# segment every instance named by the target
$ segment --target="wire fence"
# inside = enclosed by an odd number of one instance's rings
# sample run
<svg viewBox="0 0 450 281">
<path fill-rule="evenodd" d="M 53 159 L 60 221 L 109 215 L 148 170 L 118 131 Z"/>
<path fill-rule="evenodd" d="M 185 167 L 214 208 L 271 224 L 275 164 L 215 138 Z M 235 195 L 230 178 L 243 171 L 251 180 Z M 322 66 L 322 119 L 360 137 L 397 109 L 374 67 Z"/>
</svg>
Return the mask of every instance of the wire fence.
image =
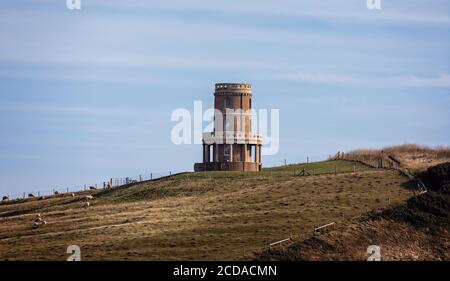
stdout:
<svg viewBox="0 0 450 281">
<path fill-rule="evenodd" d="M 41 190 L 35 190 L 32 192 L 24 192 L 8 194 L 3 194 L 1 200 L 4 201 L 40 197 L 38 198 L 53 196 L 63 194 L 94 190 L 116 188 L 145 181 L 159 180 L 182 172 L 183 171 L 168 171 L 166 172 L 154 172 L 132 176 L 122 177 L 112 177 L 105 180 L 105 181 L 77 186 L 53 188 Z M 262 163 L 265 168 L 280 167 L 292 164 L 307 163 L 311 163 L 335 159 L 335 155 L 330 155 L 323 156 L 309 156 L 294 158 L 287 158 L 271 159 Z M 324 173 L 324 171 L 314 170 L 305 172 L 316 174 Z M 331 169 L 329 173 L 336 173 L 336 169 Z M 293 171 L 298 174 L 303 171 Z"/>
<path fill-rule="evenodd" d="M 70 193 L 74 193 L 79 192 L 105 189 L 116 188 L 122 187 L 128 185 L 146 181 L 159 180 L 163 178 L 166 178 L 181 172 L 167 171 L 169 172 L 160 172 L 136 175 L 137 176 L 119 177 L 115 177 L 109 178 L 104 181 L 95 183 L 80 185 L 82 186 L 63 187 L 46 189 L 36 190 L 28 192 L 24 192 L 7 194 L 2 194 L 1 202 L 22 199 L 41 198 L 60 195 Z"/>
</svg>

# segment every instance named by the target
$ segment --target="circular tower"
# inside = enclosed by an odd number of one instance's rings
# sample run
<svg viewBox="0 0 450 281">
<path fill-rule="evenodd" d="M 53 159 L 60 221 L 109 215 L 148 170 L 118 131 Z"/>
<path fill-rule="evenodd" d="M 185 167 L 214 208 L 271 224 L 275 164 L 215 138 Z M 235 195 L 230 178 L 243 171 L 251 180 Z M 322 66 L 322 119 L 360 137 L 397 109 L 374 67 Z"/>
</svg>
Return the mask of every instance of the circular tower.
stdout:
<svg viewBox="0 0 450 281">
<path fill-rule="evenodd" d="M 196 163 L 194 167 L 195 171 L 221 170 L 228 171 L 261 171 L 261 153 L 262 139 L 261 135 L 252 132 L 251 116 L 252 104 L 252 89 L 250 84 L 242 83 L 217 83 L 215 86 L 215 97 L 214 106 L 215 110 L 214 121 L 214 131 L 203 134 L 203 163 Z"/>
</svg>

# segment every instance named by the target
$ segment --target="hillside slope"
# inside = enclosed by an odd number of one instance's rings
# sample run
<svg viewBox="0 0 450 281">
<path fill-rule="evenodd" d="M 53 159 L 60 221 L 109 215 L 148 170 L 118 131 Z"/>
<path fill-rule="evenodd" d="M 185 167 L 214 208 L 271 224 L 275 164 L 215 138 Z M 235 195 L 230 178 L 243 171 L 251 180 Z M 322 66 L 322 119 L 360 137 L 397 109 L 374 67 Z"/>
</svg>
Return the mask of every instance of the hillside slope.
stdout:
<svg viewBox="0 0 450 281">
<path fill-rule="evenodd" d="M 264 251 L 258 254 L 257 258 L 264 260 L 364 260 L 368 258 L 367 247 L 371 245 L 376 245 L 380 247 L 382 260 L 450 260 L 450 162 L 429 168 L 422 176 L 431 191 L 409 199 L 406 204 L 387 209 L 367 216 L 337 230 L 304 240 L 300 240 L 288 246 Z"/>
<path fill-rule="evenodd" d="M 308 239 L 315 227 L 334 221 L 338 223 L 345 222 L 373 210 L 381 210 L 404 203 L 412 194 L 410 180 L 396 171 L 375 169 L 348 161 L 329 161 L 317 163 L 293 165 L 265 170 L 259 173 L 233 173 L 229 172 L 191 173 L 176 176 L 163 180 L 140 183 L 123 189 L 88 192 L 94 196 L 91 207 L 83 208 L 85 192 L 74 196 L 62 195 L 41 200 L 28 200 L 17 203 L 0 204 L 0 260 L 65 260 L 67 246 L 74 244 L 81 247 L 82 260 L 230 260 L 253 259 L 251 253 L 259 250 L 269 243 L 292 236 L 298 239 Z M 45 226 L 33 228 L 33 220 L 38 213 L 48 222 Z M 298 174 L 315 174 L 310 176 L 298 176 Z"/>
</svg>

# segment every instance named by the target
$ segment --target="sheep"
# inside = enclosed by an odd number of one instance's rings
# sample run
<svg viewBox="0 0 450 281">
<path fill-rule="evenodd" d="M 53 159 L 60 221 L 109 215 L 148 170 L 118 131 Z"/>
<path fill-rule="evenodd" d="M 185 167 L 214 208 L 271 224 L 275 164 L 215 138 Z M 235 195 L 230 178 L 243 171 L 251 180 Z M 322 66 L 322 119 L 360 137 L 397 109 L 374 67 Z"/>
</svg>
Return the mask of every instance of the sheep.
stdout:
<svg viewBox="0 0 450 281">
<path fill-rule="evenodd" d="M 86 209 L 87 208 L 90 206 L 90 202 L 86 201 L 84 205 Z"/>
<path fill-rule="evenodd" d="M 35 197 L 34 194 L 30 193 L 28 195 L 29 198 L 34 198 Z"/>
<path fill-rule="evenodd" d="M 44 220 L 43 220 L 40 213 L 39 212 L 36 216 L 36 218 L 33 224 L 33 227 L 36 228 L 42 225 L 46 225 L 48 223 Z"/>
<path fill-rule="evenodd" d="M 92 190 L 96 190 L 96 187 L 92 186 L 90 186 L 89 189 Z"/>
<path fill-rule="evenodd" d="M 92 200 L 93 198 L 93 196 L 91 195 L 87 195 L 86 198 L 86 200 Z"/>
<path fill-rule="evenodd" d="M 60 193 L 58 191 L 54 191 L 54 195 L 58 195 Z"/>
<path fill-rule="evenodd" d="M 70 196 L 75 197 L 75 194 L 73 193 L 70 194 L 72 195 Z"/>
<path fill-rule="evenodd" d="M 9 199 L 9 197 L 7 196 L 3 196 L 2 201 L 10 200 Z"/>
</svg>

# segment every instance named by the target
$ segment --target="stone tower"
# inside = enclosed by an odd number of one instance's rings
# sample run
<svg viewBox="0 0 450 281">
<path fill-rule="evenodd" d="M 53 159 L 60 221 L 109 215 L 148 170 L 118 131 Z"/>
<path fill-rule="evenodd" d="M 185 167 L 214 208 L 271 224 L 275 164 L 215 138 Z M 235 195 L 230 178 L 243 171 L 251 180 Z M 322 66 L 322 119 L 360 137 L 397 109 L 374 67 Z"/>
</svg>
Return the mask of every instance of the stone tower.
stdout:
<svg viewBox="0 0 450 281">
<path fill-rule="evenodd" d="M 262 166 L 261 163 L 261 155 L 262 139 L 261 135 L 252 132 L 251 116 L 252 102 L 252 92 L 250 84 L 236 83 L 219 83 L 215 85 L 215 99 L 214 106 L 215 110 L 214 119 L 214 132 L 203 133 L 203 162 L 194 164 L 194 171 L 260 171 Z"/>
</svg>

